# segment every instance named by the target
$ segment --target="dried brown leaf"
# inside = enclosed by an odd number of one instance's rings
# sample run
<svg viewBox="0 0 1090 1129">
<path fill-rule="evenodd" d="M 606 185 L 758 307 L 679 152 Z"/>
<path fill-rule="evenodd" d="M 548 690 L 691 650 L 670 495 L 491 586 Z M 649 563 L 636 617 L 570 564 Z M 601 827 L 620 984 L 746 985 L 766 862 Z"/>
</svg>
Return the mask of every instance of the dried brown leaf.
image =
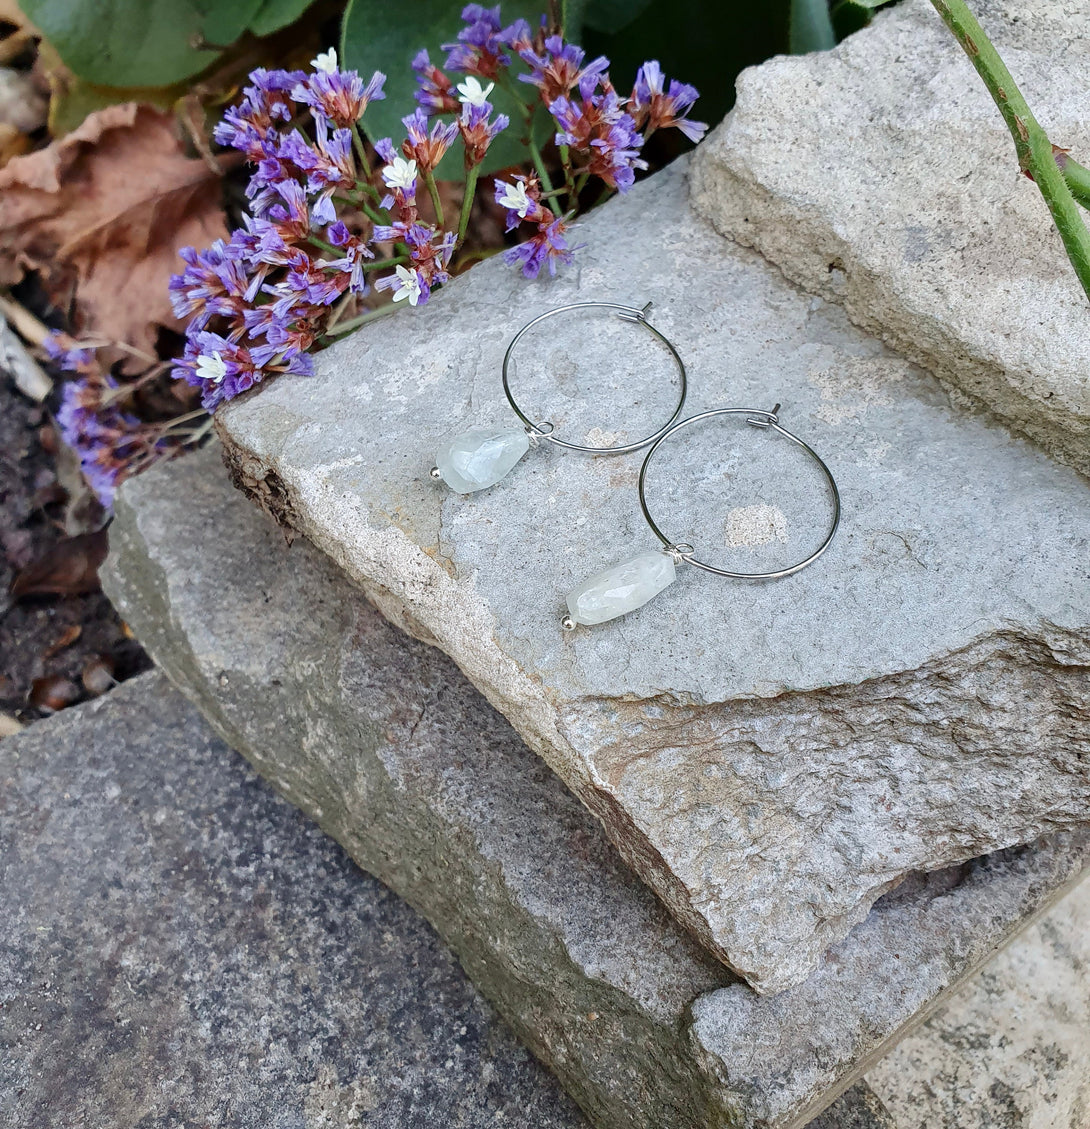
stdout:
<svg viewBox="0 0 1090 1129">
<path fill-rule="evenodd" d="M 51 658 L 79 639 L 83 628 L 78 624 L 72 624 L 61 635 L 45 652 L 43 657 L 47 659 Z"/>
<path fill-rule="evenodd" d="M 49 594 L 72 595 L 95 591 L 99 588 L 98 568 L 105 559 L 108 547 L 107 534 L 104 529 L 93 533 L 67 538 L 54 545 L 44 556 L 20 571 L 11 583 L 11 594 L 18 598 L 34 595 Z"/>
<path fill-rule="evenodd" d="M 29 704 L 41 710 L 58 711 L 76 702 L 81 695 L 80 688 L 73 682 L 59 675 L 50 675 L 33 681 L 29 696 Z"/>
<path fill-rule="evenodd" d="M 170 275 L 179 269 L 178 248 L 190 244 L 201 246 L 226 235 L 219 178 L 206 162 L 185 156 L 172 116 L 141 104 L 125 103 L 91 113 L 79 128 L 42 150 L 12 159 L 0 173 L 0 283 L 13 284 L 28 270 L 38 270 L 51 297 L 61 305 L 74 289 L 77 330 L 125 342 L 153 353 L 157 327 L 182 328 L 171 313 L 167 286 Z"/>
</svg>

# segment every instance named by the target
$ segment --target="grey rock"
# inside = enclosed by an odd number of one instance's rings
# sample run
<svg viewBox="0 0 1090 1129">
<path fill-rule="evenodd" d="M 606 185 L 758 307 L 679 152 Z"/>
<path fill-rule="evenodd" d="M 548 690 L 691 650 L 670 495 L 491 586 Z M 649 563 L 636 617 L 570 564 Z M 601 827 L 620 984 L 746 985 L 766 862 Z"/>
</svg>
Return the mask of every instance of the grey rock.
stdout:
<svg viewBox="0 0 1090 1129">
<path fill-rule="evenodd" d="M 945 385 L 976 405 L 982 405 L 1080 470 L 1090 474 L 1090 348 L 1086 301 L 1038 187 L 1020 174 L 1013 142 L 986 88 L 928 0 L 905 0 L 831 52 L 769 61 L 740 75 L 735 109 L 699 150 L 694 166 L 694 205 L 724 233 L 755 247 L 806 289 L 843 303 L 852 319 L 935 372 Z M 1053 141 L 1084 159 L 1090 151 L 1090 122 L 1085 91 L 1090 62 L 1090 8 L 1060 0 L 976 0 L 971 6 Z"/>
<path fill-rule="evenodd" d="M 587 1124 L 553 1077 L 528 1055 L 470 984 L 428 924 L 380 883 L 360 872 L 342 850 L 248 770 L 162 675 L 150 672 L 96 702 L 70 710 L 0 742 L 0 1119 L 6 1129 L 177 1127 L 212 1129 L 405 1129 L 440 1125 L 470 1129 L 506 1124 L 576 1129 Z"/>
<path fill-rule="evenodd" d="M 863 1081 L 858 1083 L 839 1098 L 808 1125 L 805 1129 L 900 1129 L 891 1114 L 867 1083 Z"/>
<path fill-rule="evenodd" d="M 280 531 L 232 489 L 212 449 L 128 481 L 119 496 L 105 581 L 113 600 L 170 677 L 195 701 L 222 736 L 374 873 L 428 917 L 481 989 L 540 1058 L 550 1065 L 596 1125 L 613 1129 L 782 1129 L 803 1124 L 851 1084 L 906 1029 L 1077 875 L 1090 851 L 1090 835 L 1070 833 L 931 875 L 910 877 L 820 962 L 807 983 L 776 997 L 760 997 L 702 951 L 619 859 L 600 826 L 441 653 L 405 636 L 383 619 L 327 557 L 299 539 L 289 549 Z"/>
<path fill-rule="evenodd" d="M 446 651 L 603 824 L 623 855 L 703 945 L 764 993 L 799 984 L 881 895 L 911 871 L 943 867 L 1089 820 L 1090 588 L 1087 578 L 1090 490 L 1082 478 L 996 426 L 952 407 L 938 383 L 850 325 L 842 309 L 799 292 L 757 255 L 722 238 L 689 208 L 685 164 L 675 165 L 587 219 L 579 235 L 589 243 L 580 271 L 537 286 L 493 260 L 444 290 L 420 317 L 397 314 L 322 354 L 315 379 L 279 381 L 227 407 L 219 423 L 238 484 L 332 557 L 398 626 Z M 504 346 L 525 318 L 571 299 L 656 301 L 655 324 L 679 346 L 693 385 L 688 408 L 783 405 L 781 421 L 815 446 L 834 471 L 845 503 L 841 533 L 816 565 L 781 581 L 748 585 L 685 569 L 672 588 L 621 621 L 564 634 L 558 627 L 565 592 L 617 560 L 657 545 L 637 507 L 638 457 L 587 459 L 550 449 L 531 453 L 498 487 L 463 498 L 427 475 L 441 439 L 470 425 L 511 420 L 498 380 Z M 737 422 L 734 430 L 689 430 L 651 474 L 650 500 L 668 535 L 741 572 L 789 564 L 817 546 L 831 508 L 818 472 L 788 441 Z M 618 320 L 558 319 L 519 356 L 518 392 L 527 409 L 574 439 L 591 433 L 604 443 L 652 430 L 674 407 L 673 365 L 635 327 Z"/>
<path fill-rule="evenodd" d="M 867 1083 L 901 1129 L 1081 1129 L 1090 1122 L 1090 882 L 1083 882 L 1050 912 L 992 960 L 963 989 L 868 1072 Z"/>
</svg>

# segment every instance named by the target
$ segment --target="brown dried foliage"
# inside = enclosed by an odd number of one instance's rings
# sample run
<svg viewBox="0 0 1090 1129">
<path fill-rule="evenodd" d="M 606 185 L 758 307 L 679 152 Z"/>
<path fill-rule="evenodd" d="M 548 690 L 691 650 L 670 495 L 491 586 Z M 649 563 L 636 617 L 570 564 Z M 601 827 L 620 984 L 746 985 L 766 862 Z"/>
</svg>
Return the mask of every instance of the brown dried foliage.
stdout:
<svg viewBox="0 0 1090 1129">
<path fill-rule="evenodd" d="M 78 129 L 41 150 L 12 160 L 0 172 L 0 284 L 12 285 L 28 270 L 38 271 L 53 302 L 74 314 L 73 330 L 120 341 L 153 353 L 158 327 L 182 328 L 170 312 L 168 278 L 182 267 L 177 250 L 188 244 L 202 247 L 227 234 L 221 200 L 221 179 L 207 161 L 186 156 L 172 116 L 141 104 L 128 103 L 93 112 Z"/>
</svg>

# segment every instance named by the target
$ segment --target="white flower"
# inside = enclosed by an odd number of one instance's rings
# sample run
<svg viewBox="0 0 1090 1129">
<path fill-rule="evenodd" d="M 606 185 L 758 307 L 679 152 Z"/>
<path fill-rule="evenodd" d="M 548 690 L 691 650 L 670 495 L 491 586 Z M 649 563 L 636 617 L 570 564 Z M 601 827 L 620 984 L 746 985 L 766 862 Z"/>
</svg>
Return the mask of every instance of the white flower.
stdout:
<svg viewBox="0 0 1090 1129">
<path fill-rule="evenodd" d="M 497 196 L 497 202 L 504 208 L 515 211 L 521 219 L 525 219 L 528 212 L 534 207 L 534 202 L 527 195 L 525 183 L 511 184 L 497 180 L 497 184 L 503 187 L 503 196 Z"/>
<path fill-rule="evenodd" d="M 198 378 L 218 384 L 223 380 L 227 372 L 227 366 L 219 352 L 215 352 L 210 355 L 202 354 L 197 357 L 195 369 L 195 373 Z"/>
<path fill-rule="evenodd" d="M 387 187 L 394 188 L 411 189 L 417 175 L 417 165 L 415 160 L 406 160 L 399 156 L 395 156 L 391 164 L 385 166 L 382 170 L 383 180 Z"/>
<path fill-rule="evenodd" d="M 487 87 L 483 88 L 477 78 L 469 75 L 462 83 L 457 85 L 456 89 L 459 93 L 459 100 L 464 104 L 479 106 L 485 105 L 488 96 L 495 86 L 494 82 L 489 83 Z"/>
<path fill-rule="evenodd" d="M 418 272 L 414 269 L 410 269 L 398 264 L 395 268 L 398 286 L 393 296 L 393 302 L 401 301 L 407 298 L 410 305 L 415 307 L 418 303 L 421 295 L 421 284 Z"/>
<path fill-rule="evenodd" d="M 315 70 L 324 72 L 328 74 L 332 74 L 336 72 L 338 68 L 338 62 L 336 49 L 331 47 L 327 52 L 319 54 L 311 63 Z"/>
</svg>

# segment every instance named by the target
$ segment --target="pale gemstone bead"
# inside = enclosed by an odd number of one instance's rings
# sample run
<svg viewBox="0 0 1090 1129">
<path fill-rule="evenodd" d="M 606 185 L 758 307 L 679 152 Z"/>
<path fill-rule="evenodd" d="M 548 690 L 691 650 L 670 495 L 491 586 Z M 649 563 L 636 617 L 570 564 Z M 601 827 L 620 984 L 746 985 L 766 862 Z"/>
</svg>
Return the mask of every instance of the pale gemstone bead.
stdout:
<svg viewBox="0 0 1090 1129">
<path fill-rule="evenodd" d="M 442 479 L 452 490 L 465 494 L 492 486 L 506 475 L 529 449 L 529 437 L 523 428 L 470 429 L 454 437 L 439 450 L 435 461 Z"/>
<path fill-rule="evenodd" d="M 567 605 L 572 619 L 577 623 L 588 625 L 602 623 L 640 607 L 672 583 L 676 576 L 674 559 L 662 551 L 647 551 L 616 565 L 583 582 L 567 595 Z"/>
</svg>

